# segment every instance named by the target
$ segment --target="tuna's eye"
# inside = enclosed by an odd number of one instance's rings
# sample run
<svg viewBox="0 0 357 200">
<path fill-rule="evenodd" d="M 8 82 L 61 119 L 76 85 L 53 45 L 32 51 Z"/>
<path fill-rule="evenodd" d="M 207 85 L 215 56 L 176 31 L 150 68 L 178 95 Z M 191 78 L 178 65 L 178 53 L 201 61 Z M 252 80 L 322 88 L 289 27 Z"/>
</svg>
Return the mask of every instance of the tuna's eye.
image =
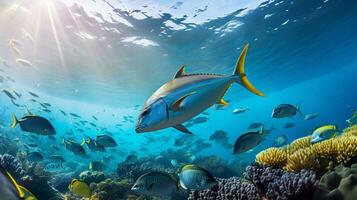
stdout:
<svg viewBox="0 0 357 200">
<path fill-rule="evenodd" d="M 147 109 L 142 113 L 144 116 L 149 114 L 151 110 L 152 109 Z"/>
</svg>

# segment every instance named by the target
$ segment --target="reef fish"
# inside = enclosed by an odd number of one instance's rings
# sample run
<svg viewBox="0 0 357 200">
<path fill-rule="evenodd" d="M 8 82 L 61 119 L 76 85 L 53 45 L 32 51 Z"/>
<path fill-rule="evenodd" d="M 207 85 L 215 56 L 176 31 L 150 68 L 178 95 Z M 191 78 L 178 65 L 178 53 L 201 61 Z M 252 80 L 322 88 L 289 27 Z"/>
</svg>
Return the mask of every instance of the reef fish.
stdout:
<svg viewBox="0 0 357 200">
<path fill-rule="evenodd" d="M 72 152 L 77 155 L 85 157 L 86 156 L 86 152 L 84 148 L 79 144 L 72 140 L 63 140 L 63 142 L 65 146 L 66 149 Z"/>
<path fill-rule="evenodd" d="M 3 200 L 37 200 L 37 199 L 29 190 L 22 186 L 17 183 L 16 181 L 8 171 L 1 165 L 0 166 L 0 199 Z"/>
<path fill-rule="evenodd" d="M 198 117 L 194 119 L 193 122 L 193 123 L 197 124 L 204 123 L 208 121 L 208 118 L 206 117 Z"/>
<path fill-rule="evenodd" d="M 110 136 L 102 134 L 103 135 L 97 135 L 95 139 L 95 142 L 100 145 L 106 147 L 116 147 L 117 145 L 117 144 L 114 139 Z"/>
<path fill-rule="evenodd" d="M 346 120 L 346 122 L 350 125 L 348 126 L 353 126 L 351 125 L 357 124 L 357 110 L 350 119 Z"/>
<path fill-rule="evenodd" d="M 91 161 L 89 164 L 89 170 L 94 171 L 102 171 L 104 170 L 106 166 L 102 163 L 98 161 Z"/>
<path fill-rule="evenodd" d="M 225 105 L 229 104 L 222 98 L 233 83 L 237 83 L 243 85 L 246 89 L 260 96 L 265 96 L 254 87 L 249 81 L 244 71 L 244 64 L 248 45 L 246 45 L 243 50 L 236 64 L 233 74 L 228 76 L 215 74 L 185 74 L 185 66 L 183 66 L 178 70 L 173 79 L 162 86 L 147 100 L 138 118 L 135 131 L 140 133 L 159 130 L 170 127 L 174 127 L 178 130 L 188 134 L 193 134 L 186 128 L 182 124 L 205 110 L 215 104 Z"/>
<path fill-rule="evenodd" d="M 92 193 L 91 189 L 90 188 L 87 183 L 84 182 L 77 179 L 73 179 L 68 187 L 70 191 L 78 195 L 86 198 L 90 198 Z"/>
<path fill-rule="evenodd" d="M 311 120 L 317 118 L 319 115 L 319 113 L 313 113 L 305 115 L 304 120 Z"/>
<path fill-rule="evenodd" d="M 152 171 L 154 172 L 149 172 L 144 174 L 137 179 L 135 183 L 131 189 L 133 191 L 136 193 L 143 195 L 156 196 L 161 196 L 170 197 L 173 193 L 178 191 L 177 180 L 177 178 L 170 174 L 163 172 L 158 172 Z"/>
<path fill-rule="evenodd" d="M 31 152 L 27 154 L 27 160 L 31 161 L 32 162 L 38 162 L 43 160 L 44 159 L 41 153 L 37 152 Z"/>
<path fill-rule="evenodd" d="M 125 163 L 129 164 L 133 164 L 137 162 L 138 161 L 138 157 L 135 155 L 130 155 L 126 157 Z"/>
<path fill-rule="evenodd" d="M 42 117 L 33 115 L 27 115 L 18 120 L 14 114 L 13 115 L 13 122 L 11 126 L 11 128 L 15 128 L 17 124 L 19 124 L 22 131 L 29 132 L 41 135 L 54 135 L 57 133 L 56 132 L 52 124 L 46 119 Z"/>
<path fill-rule="evenodd" d="M 289 122 L 284 124 L 284 128 L 286 128 L 286 129 L 294 127 L 296 125 L 293 123 Z"/>
<path fill-rule="evenodd" d="M 264 134 L 264 127 L 260 127 L 262 128 L 258 131 L 253 131 L 255 132 L 250 131 L 243 134 L 238 137 L 235 142 L 233 149 L 233 154 L 238 154 L 243 153 L 251 149 L 252 149 L 258 145 L 259 145 L 263 138 Z"/>
<path fill-rule="evenodd" d="M 88 137 L 87 139 L 84 139 L 84 137 L 81 145 L 84 146 L 82 145 L 87 144 L 88 148 L 92 151 L 104 152 L 105 151 L 105 147 L 98 143 L 94 140 Z"/>
<path fill-rule="evenodd" d="M 311 139 L 311 143 L 315 143 L 320 142 L 324 140 L 329 139 L 333 137 L 336 137 L 339 132 L 337 126 L 333 125 L 325 125 L 316 129 L 312 134 Z"/>
<path fill-rule="evenodd" d="M 271 146 L 276 147 L 280 147 L 286 145 L 287 143 L 288 138 L 284 135 L 281 135 L 277 137 L 273 143 L 273 145 Z"/>
<path fill-rule="evenodd" d="M 15 100 L 16 100 L 16 97 L 11 94 L 11 92 L 5 89 L 3 89 L 3 91 L 10 99 Z"/>
<path fill-rule="evenodd" d="M 45 171 L 50 172 L 56 172 L 60 171 L 64 169 L 63 164 L 58 162 L 52 162 L 45 164 L 44 169 Z"/>
<path fill-rule="evenodd" d="M 233 110 L 233 114 L 238 114 L 246 112 L 248 109 L 248 107 L 243 107 L 245 108 L 237 108 Z"/>
<path fill-rule="evenodd" d="M 299 106 L 295 106 L 288 104 L 281 104 L 277 106 L 273 109 L 272 116 L 274 118 L 283 118 L 295 116 L 298 112 L 303 118 L 305 116 L 301 113 L 300 108 Z"/>
<path fill-rule="evenodd" d="M 66 162 L 64 158 L 62 156 L 58 155 L 51 155 L 53 156 L 49 156 L 48 159 L 54 162 L 57 162 L 62 163 Z"/>
<path fill-rule="evenodd" d="M 192 165 L 190 164 L 188 165 L 184 165 L 180 170 L 179 175 L 178 173 L 179 178 L 180 186 L 185 189 L 194 190 L 198 190 L 211 189 L 214 185 L 218 184 L 217 183 L 212 175 L 205 169 L 196 165 Z"/>
<path fill-rule="evenodd" d="M 251 123 L 248 127 L 248 129 L 253 129 L 262 128 L 260 127 L 264 126 L 264 124 L 259 122 L 253 122 L 255 123 Z"/>
<path fill-rule="evenodd" d="M 39 98 L 39 94 L 38 96 L 36 93 L 29 91 L 27 92 L 32 96 L 36 98 Z"/>
</svg>

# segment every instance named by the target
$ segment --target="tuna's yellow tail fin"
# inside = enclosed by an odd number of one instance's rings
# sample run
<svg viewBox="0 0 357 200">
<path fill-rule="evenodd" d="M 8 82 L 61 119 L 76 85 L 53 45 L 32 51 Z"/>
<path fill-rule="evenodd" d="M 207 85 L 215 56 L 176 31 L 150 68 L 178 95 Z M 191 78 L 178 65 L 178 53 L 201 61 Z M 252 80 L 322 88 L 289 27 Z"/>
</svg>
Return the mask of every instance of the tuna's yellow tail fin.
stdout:
<svg viewBox="0 0 357 200">
<path fill-rule="evenodd" d="M 244 71 L 244 66 L 246 55 L 248 48 L 248 46 L 250 45 L 246 44 L 243 49 L 238 60 L 237 61 L 233 76 L 234 75 L 235 75 L 239 76 L 240 80 L 240 82 L 246 89 L 255 94 L 259 96 L 265 96 L 265 95 L 256 89 L 249 81 Z"/>
<path fill-rule="evenodd" d="M 13 117 L 13 122 L 11 126 L 11 128 L 15 128 L 18 123 L 18 121 L 14 113 L 12 113 Z"/>
</svg>

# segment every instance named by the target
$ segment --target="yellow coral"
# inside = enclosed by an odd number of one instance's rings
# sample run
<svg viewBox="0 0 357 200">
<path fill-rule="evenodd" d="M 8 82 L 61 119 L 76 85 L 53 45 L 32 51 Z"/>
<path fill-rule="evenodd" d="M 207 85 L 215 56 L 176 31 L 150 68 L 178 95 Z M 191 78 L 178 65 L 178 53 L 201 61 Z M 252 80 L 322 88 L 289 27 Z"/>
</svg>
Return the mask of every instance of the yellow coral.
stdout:
<svg viewBox="0 0 357 200">
<path fill-rule="evenodd" d="M 287 155 L 285 151 L 281 149 L 272 147 L 274 148 L 269 148 L 263 151 L 256 155 L 256 162 L 263 165 L 278 166 L 286 165 L 285 164 L 287 159 Z"/>
<path fill-rule="evenodd" d="M 338 163 L 346 163 L 353 157 L 357 155 L 357 136 L 352 136 L 348 137 L 340 137 L 335 139 L 335 143 L 337 152 L 337 156 L 336 158 Z"/>
<path fill-rule="evenodd" d="M 309 147 L 310 145 L 311 147 L 311 141 L 310 143 L 311 137 L 312 136 L 308 136 L 304 137 L 297 139 L 291 143 L 292 144 L 286 146 L 285 149 L 286 153 L 290 155 L 297 151 L 297 150 Z"/>
<path fill-rule="evenodd" d="M 317 169 L 320 167 L 319 162 L 311 148 L 303 148 L 305 149 L 300 149 L 298 150 L 294 153 L 288 156 L 287 162 L 284 168 L 285 170 L 290 171 L 298 171 L 304 169 Z"/>
<path fill-rule="evenodd" d="M 357 125 L 353 125 L 353 126 L 346 128 L 340 136 L 323 141 L 315 144 L 310 144 L 311 136 L 301 137 L 285 147 L 277 148 L 270 148 L 257 154 L 256 158 L 256 162 L 263 165 L 278 166 L 282 167 L 288 171 L 298 171 L 302 169 L 325 169 L 330 163 L 347 163 L 353 158 L 357 156 Z"/>
<path fill-rule="evenodd" d="M 353 125 L 343 130 L 342 136 L 348 136 L 346 137 L 353 136 L 357 136 L 357 124 L 355 125 Z"/>
<path fill-rule="evenodd" d="M 329 139 L 315 144 L 310 147 L 315 154 L 315 156 L 320 157 L 318 158 L 332 159 L 336 156 L 338 152 L 337 153 L 336 143 L 335 145 L 336 140 L 334 139 Z"/>
</svg>

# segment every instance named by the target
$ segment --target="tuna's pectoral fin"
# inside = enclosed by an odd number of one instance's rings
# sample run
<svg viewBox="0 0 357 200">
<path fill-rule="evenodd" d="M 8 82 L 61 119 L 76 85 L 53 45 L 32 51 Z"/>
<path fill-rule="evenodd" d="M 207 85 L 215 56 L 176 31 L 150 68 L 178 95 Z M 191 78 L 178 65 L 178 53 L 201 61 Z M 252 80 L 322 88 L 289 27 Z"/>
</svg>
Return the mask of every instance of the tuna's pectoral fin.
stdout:
<svg viewBox="0 0 357 200">
<path fill-rule="evenodd" d="M 183 96 L 174 102 L 170 107 L 173 111 L 177 111 L 184 105 L 182 104 L 185 99 L 189 96 L 195 93 L 193 92 L 194 93 L 190 93 Z"/>
<path fill-rule="evenodd" d="M 174 76 L 174 79 L 177 78 L 184 76 L 185 76 L 186 72 L 185 74 L 185 65 L 182 65 L 179 70 L 178 70 Z"/>
<path fill-rule="evenodd" d="M 223 106 L 227 106 L 230 104 L 223 99 L 221 99 L 216 103 Z"/>
<path fill-rule="evenodd" d="M 181 124 L 179 124 L 173 127 L 174 128 L 184 133 L 192 135 L 193 133 L 186 128 L 186 127 Z"/>
</svg>

